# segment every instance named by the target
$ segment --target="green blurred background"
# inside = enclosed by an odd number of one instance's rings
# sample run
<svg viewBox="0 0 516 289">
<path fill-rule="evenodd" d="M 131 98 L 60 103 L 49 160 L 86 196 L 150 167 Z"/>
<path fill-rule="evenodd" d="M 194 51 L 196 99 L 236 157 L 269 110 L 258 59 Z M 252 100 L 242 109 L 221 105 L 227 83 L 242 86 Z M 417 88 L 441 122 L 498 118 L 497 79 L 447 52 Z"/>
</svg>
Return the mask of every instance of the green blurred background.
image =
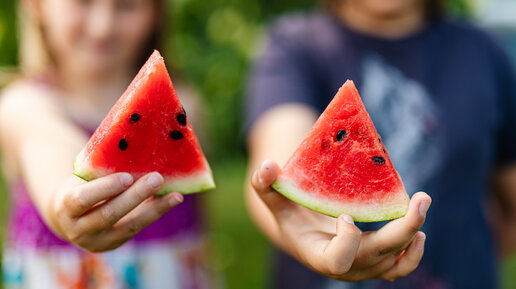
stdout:
<svg viewBox="0 0 516 289">
<path fill-rule="evenodd" d="M 213 168 L 218 189 L 205 194 L 205 206 L 211 240 L 213 245 L 210 256 L 206 259 L 207 265 L 222 276 L 221 281 L 226 288 L 232 289 L 249 288 L 269 288 L 272 251 L 268 243 L 257 231 L 247 215 L 243 198 L 243 191 L 246 163 L 244 137 L 242 131 L 242 98 L 247 71 L 251 62 L 258 52 L 268 23 L 277 15 L 290 11 L 309 9 L 315 6 L 315 1 L 305 0 L 285 0 L 281 1 L 265 0 L 169 0 L 167 31 L 164 54 L 170 65 L 185 79 L 194 85 L 202 96 L 206 108 L 207 153 Z M 16 20 L 16 0 L 0 0 L 0 87 L 9 81 L 14 74 L 17 61 Z M 473 1 L 447 0 L 449 13 L 455 17 L 471 17 L 475 12 Z M 503 276 L 504 288 L 516 288 L 516 260 L 504 261 Z M 2 188 L 0 196 L 1 229 L 4 225 L 7 206 L 7 195 Z"/>
</svg>

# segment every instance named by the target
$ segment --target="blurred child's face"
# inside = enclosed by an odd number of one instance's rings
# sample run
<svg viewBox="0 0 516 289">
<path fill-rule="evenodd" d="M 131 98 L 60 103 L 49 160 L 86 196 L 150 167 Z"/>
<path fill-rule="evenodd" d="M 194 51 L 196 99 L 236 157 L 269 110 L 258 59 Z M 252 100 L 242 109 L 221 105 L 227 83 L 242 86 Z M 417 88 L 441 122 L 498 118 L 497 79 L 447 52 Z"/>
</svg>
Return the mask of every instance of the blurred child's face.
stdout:
<svg viewBox="0 0 516 289">
<path fill-rule="evenodd" d="M 47 44 L 59 67 L 65 67 L 70 71 L 100 76 L 125 68 L 133 68 L 156 25 L 157 12 L 155 0 L 40 0 L 40 18 Z"/>
<path fill-rule="evenodd" d="M 419 8 L 423 5 L 423 0 L 345 0 L 344 3 L 348 3 L 363 11 L 376 17 L 386 18 L 395 17 L 402 15 L 408 12 L 419 11 Z"/>
</svg>

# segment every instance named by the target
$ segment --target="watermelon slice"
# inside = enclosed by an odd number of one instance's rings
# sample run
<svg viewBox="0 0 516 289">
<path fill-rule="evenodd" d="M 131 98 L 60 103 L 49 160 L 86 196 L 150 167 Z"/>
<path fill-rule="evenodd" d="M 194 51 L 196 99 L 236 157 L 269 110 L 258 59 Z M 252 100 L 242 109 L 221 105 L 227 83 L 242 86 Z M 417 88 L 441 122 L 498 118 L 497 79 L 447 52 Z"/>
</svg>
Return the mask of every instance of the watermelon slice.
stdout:
<svg viewBox="0 0 516 289">
<path fill-rule="evenodd" d="M 351 215 L 355 221 L 366 222 L 387 220 L 404 216 L 408 208 L 409 198 L 400 177 L 395 169 L 383 144 L 368 114 L 352 81 L 348 80 L 340 89 L 291 158 L 287 162 L 278 178 L 271 186 L 276 190 L 288 198 L 308 208 L 330 216 L 337 217 L 344 213 Z"/>
<path fill-rule="evenodd" d="M 138 178 L 149 172 L 156 171 L 162 174 L 165 182 L 158 194 L 162 194 L 173 191 L 187 194 L 211 189 L 215 187 L 211 171 L 184 110 L 178 98 L 162 58 L 158 51 L 154 51 L 122 96 L 112 108 L 78 156 L 74 163 L 74 174 L 88 181 L 97 178 L 117 172 L 127 172 Z"/>
</svg>

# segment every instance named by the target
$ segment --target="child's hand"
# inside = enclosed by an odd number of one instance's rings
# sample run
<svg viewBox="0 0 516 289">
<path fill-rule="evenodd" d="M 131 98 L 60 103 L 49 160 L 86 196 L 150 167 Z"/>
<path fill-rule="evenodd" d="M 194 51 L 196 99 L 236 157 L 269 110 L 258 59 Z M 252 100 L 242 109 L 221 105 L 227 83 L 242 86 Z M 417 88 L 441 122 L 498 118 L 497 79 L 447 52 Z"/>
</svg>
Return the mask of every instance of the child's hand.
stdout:
<svg viewBox="0 0 516 289">
<path fill-rule="evenodd" d="M 412 197 L 407 214 L 402 218 L 390 222 L 379 230 L 363 233 L 355 226 L 351 217 L 347 215 L 342 215 L 337 219 L 323 215 L 298 205 L 284 197 L 270 187 L 279 174 L 280 169 L 275 162 L 265 161 L 259 170 L 254 173 L 251 181 L 254 188 L 276 219 L 279 229 L 280 246 L 291 254 L 302 263 L 323 275 L 332 278 L 345 281 L 359 281 L 376 278 L 390 280 L 394 280 L 410 273 L 418 266 L 423 254 L 425 239 L 425 234 L 419 231 L 425 220 L 426 213 L 431 202 L 431 198 L 425 193 L 417 193 Z"/>
<path fill-rule="evenodd" d="M 156 220 L 169 210 L 183 201 L 183 196 L 178 193 L 170 193 L 161 197 L 154 195 L 163 184 L 163 177 L 158 173 L 149 173 L 135 182 L 129 173 L 116 173 L 85 183 L 77 184 L 77 180 L 71 180 L 68 186 L 59 193 L 50 209 L 50 216 L 60 235 L 75 244 L 89 251 L 98 252 L 114 249 L 120 246 L 136 234 Z"/>
</svg>

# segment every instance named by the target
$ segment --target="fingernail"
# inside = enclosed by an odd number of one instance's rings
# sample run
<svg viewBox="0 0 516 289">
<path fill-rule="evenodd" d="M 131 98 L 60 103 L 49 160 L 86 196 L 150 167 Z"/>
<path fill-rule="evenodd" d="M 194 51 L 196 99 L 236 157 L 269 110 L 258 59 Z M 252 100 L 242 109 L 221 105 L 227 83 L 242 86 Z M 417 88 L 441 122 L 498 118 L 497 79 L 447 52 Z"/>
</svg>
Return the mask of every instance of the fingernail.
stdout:
<svg viewBox="0 0 516 289">
<path fill-rule="evenodd" d="M 122 173 L 120 177 L 120 181 L 124 186 L 128 186 L 132 184 L 134 180 L 131 174 L 127 173 Z"/>
<path fill-rule="evenodd" d="M 415 243 L 416 250 L 421 251 L 423 250 L 426 237 L 424 236 L 417 238 L 416 241 L 416 245 Z"/>
<path fill-rule="evenodd" d="M 429 208 L 430 204 L 430 202 L 425 202 L 421 203 L 419 208 L 419 212 L 422 217 L 426 217 L 425 216 Z"/>
<path fill-rule="evenodd" d="M 342 221 L 343 221 L 350 224 L 354 224 L 354 222 L 353 218 L 349 215 L 341 215 L 340 217 Z"/>
<path fill-rule="evenodd" d="M 261 172 L 265 170 L 266 171 L 268 171 L 270 169 L 268 164 L 269 164 L 270 161 L 266 160 L 264 161 L 263 161 L 260 167 L 258 177 L 259 177 L 259 181 L 262 182 L 263 182 L 263 179 L 261 175 Z"/>
<path fill-rule="evenodd" d="M 257 173 L 258 175 L 258 179 L 260 183 L 263 183 L 263 180 L 261 174 L 261 170 L 263 169 L 260 168 Z"/>
<path fill-rule="evenodd" d="M 182 194 L 178 193 L 170 193 L 172 194 L 172 198 L 169 199 L 169 204 L 170 206 L 174 206 L 178 204 L 183 202 L 184 198 Z"/>
<path fill-rule="evenodd" d="M 163 181 L 163 177 L 160 174 L 155 172 L 156 173 L 153 173 L 148 177 L 147 182 L 149 186 L 155 189 L 159 188 L 162 184 L 164 180 Z"/>
</svg>

